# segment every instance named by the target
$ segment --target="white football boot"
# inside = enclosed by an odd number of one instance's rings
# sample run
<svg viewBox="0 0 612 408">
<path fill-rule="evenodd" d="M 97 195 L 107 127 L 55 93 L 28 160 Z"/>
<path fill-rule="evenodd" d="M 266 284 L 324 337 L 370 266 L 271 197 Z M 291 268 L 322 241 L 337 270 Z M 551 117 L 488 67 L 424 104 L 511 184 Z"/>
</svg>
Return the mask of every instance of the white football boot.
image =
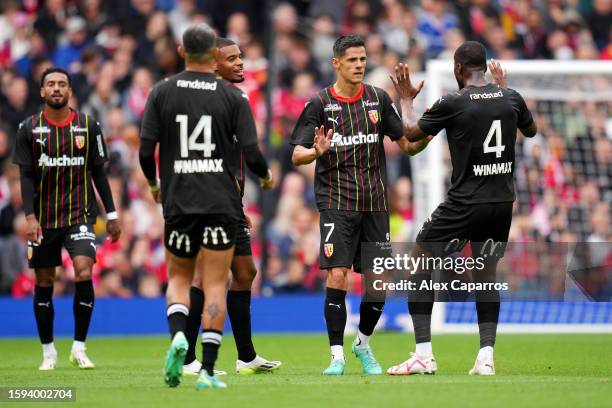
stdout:
<svg viewBox="0 0 612 408">
<path fill-rule="evenodd" d="M 78 367 L 80 369 L 91 369 L 96 368 L 94 364 L 88 357 L 85 353 L 86 349 L 77 350 L 73 349 L 70 354 L 69 361 L 74 367 Z"/>
<path fill-rule="evenodd" d="M 57 362 L 57 354 L 48 353 L 50 354 L 43 355 L 43 360 L 40 366 L 39 365 L 39 370 L 44 371 L 50 370 L 54 370 L 56 366 Z"/>
<path fill-rule="evenodd" d="M 244 362 L 240 360 L 237 360 L 236 365 L 236 374 L 246 375 L 263 373 L 272 372 L 278 369 L 282 364 L 280 361 L 269 361 L 257 355 L 251 362 Z"/>
<path fill-rule="evenodd" d="M 476 359 L 475 363 L 473 367 L 469 372 L 469 375 L 480 375 L 491 376 L 495 375 L 495 371 L 493 358 L 488 358 Z"/>
<path fill-rule="evenodd" d="M 387 375 L 402 376 L 417 374 L 434 374 L 437 370 L 437 364 L 433 354 L 426 358 L 421 358 L 416 355 L 416 353 L 410 353 L 411 358 L 398 365 L 390 367 L 387 371 Z"/>
</svg>

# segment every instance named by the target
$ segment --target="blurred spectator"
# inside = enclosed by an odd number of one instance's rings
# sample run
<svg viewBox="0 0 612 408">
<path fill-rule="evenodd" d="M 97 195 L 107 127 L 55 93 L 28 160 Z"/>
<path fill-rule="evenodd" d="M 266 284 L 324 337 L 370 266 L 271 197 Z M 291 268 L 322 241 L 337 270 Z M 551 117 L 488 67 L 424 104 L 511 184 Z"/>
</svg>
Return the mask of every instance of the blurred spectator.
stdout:
<svg viewBox="0 0 612 408">
<path fill-rule="evenodd" d="M 450 13 L 447 9 L 447 4 L 446 0 L 421 0 L 422 13 L 419 19 L 418 28 L 419 33 L 423 38 L 425 42 L 425 48 L 429 57 L 434 58 L 444 49 L 444 36 L 447 31 L 458 27 L 458 20 L 456 16 Z"/>
<path fill-rule="evenodd" d="M 4 121 L 9 128 L 10 134 L 13 135 L 16 133 L 19 123 L 29 115 L 33 114 L 38 105 L 29 99 L 29 87 L 27 81 L 21 77 L 15 77 L 7 83 L 5 91 L 6 103 L 1 106 L 0 118 Z"/>
<path fill-rule="evenodd" d="M 58 38 L 66 27 L 67 14 L 66 9 L 65 0 L 45 0 L 41 9 L 39 10 L 37 18 L 34 25 L 35 30 L 39 32 L 44 39 L 45 39 L 50 50 L 55 50 L 58 43 Z"/>
<path fill-rule="evenodd" d="M 177 43 L 182 43 L 182 34 L 190 24 L 192 15 L 197 11 L 197 7 L 196 0 L 177 0 L 176 5 L 170 12 L 168 15 L 168 21 L 171 28 L 174 39 Z"/>
<path fill-rule="evenodd" d="M 15 220 L 22 211 L 22 201 L 20 183 L 18 177 L 13 177 L 8 180 L 9 194 L 9 199 L 7 204 L 2 208 L 0 208 L 0 238 L 9 236 L 15 233 Z"/>
<path fill-rule="evenodd" d="M 587 16 L 587 23 L 596 44 L 599 50 L 602 50 L 610 44 L 610 40 L 612 21 L 612 2 L 609 0 L 593 0 L 593 10 L 591 14 Z"/>
<path fill-rule="evenodd" d="M 75 17 L 77 16 L 69 18 L 66 24 L 67 43 L 57 48 L 54 54 L 53 59 L 54 65 L 66 69 L 70 72 L 78 72 L 81 68 L 81 55 L 83 51 L 87 46 L 87 22 L 81 17 Z"/>
<path fill-rule="evenodd" d="M 113 77 L 113 64 L 110 62 L 106 62 L 103 66 L 100 74 L 97 80 L 94 90 L 87 101 L 83 106 L 83 111 L 88 113 L 99 120 L 99 121 L 104 129 L 106 126 L 106 118 L 108 113 L 111 109 L 120 105 L 120 95 L 114 90 Z"/>
</svg>

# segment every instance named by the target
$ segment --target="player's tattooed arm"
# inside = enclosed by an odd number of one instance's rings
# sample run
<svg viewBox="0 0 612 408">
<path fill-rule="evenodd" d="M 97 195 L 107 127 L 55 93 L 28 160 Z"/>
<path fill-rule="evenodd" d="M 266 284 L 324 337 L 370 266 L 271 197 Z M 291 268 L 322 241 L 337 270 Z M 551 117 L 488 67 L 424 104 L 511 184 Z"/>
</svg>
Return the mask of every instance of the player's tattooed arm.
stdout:
<svg viewBox="0 0 612 408">
<path fill-rule="evenodd" d="M 404 131 L 404 135 L 409 142 L 417 142 L 427 138 L 429 136 L 419 128 L 416 113 L 414 112 L 413 101 L 420 92 L 424 84 L 423 80 L 415 87 L 410 80 L 409 69 L 407 65 L 400 63 L 395 69 L 395 79 L 392 75 L 390 77 L 399 96 L 402 115 L 402 123 Z M 426 144 L 421 149 L 426 146 Z"/>
<path fill-rule="evenodd" d="M 324 126 L 316 127 L 315 126 L 314 135 L 313 147 L 309 148 L 299 145 L 295 146 L 292 156 L 292 163 L 296 166 L 308 164 L 319 158 L 329 150 L 333 131 L 330 128 L 325 135 Z"/>
<path fill-rule="evenodd" d="M 508 83 L 507 80 L 507 70 L 503 69 L 498 61 L 491 59 L 488 64 L 488 67 L 492 77 L 494 83 L 498 85 L 503 88 L 507 88 Z"/>
</svg>

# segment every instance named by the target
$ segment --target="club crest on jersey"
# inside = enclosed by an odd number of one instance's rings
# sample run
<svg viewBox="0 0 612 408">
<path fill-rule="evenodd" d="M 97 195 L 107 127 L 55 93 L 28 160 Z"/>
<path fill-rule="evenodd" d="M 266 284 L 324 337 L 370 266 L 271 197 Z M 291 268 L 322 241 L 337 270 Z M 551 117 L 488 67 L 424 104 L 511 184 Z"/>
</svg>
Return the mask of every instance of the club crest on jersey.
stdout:
<svg viewBox="0 0 612 408">
<path fill-rule="evenodd" d="M 369 109 L 368 114 L 370 120 L 373 124 L 377 124 L 378 123 L 380 118 L 379 115 L 379 111 L 377 110 L 370 110 Z"/>
<path fill-rule="evenodd" d="M 331 258 L 334 252 L 334 244 L 332 243 L 325 243 L 324 246 L 324 254 L 326 257 L 327 258 Z"/>
<path fill-rule="evenodd" d="M 85 145 L 85 136 L 75 136 L 75 144 L 78 149 L 82 149 Z"/>
</svg>

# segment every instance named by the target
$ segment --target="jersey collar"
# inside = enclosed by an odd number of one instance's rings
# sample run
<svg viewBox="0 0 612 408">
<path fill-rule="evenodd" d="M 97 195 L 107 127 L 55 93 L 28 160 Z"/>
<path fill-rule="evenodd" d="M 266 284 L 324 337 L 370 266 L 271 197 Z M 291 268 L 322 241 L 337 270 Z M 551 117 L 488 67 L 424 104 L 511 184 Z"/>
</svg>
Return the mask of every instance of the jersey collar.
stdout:
<svg viewBox="0 0 612 408">
<path fill-rule="evenodd" d="M 76 113 L 75 111 L 71 111 L 71 112 L 68 118 L 62 123 L 60 123 L 54 122 L 48 119 L 46 111 L 43 111 L 43 115 L 46 121 L 51 125 L 57 127 L 64 127 L 71 123 L 75 117 Z"/>
<path fill-rule="evenodd" d="M 355 97 L 349 98 L 343 97 L 339 95 L 335 92 L 333 84 L 330 88 L 331 89 L 331 93 L 334 97 L 336 99 L 341 102 L 353 103 L 357 101 L 362 97 L 365 87 L 363 83 L 362 83 L 359 91 Z"/>
</svg>

